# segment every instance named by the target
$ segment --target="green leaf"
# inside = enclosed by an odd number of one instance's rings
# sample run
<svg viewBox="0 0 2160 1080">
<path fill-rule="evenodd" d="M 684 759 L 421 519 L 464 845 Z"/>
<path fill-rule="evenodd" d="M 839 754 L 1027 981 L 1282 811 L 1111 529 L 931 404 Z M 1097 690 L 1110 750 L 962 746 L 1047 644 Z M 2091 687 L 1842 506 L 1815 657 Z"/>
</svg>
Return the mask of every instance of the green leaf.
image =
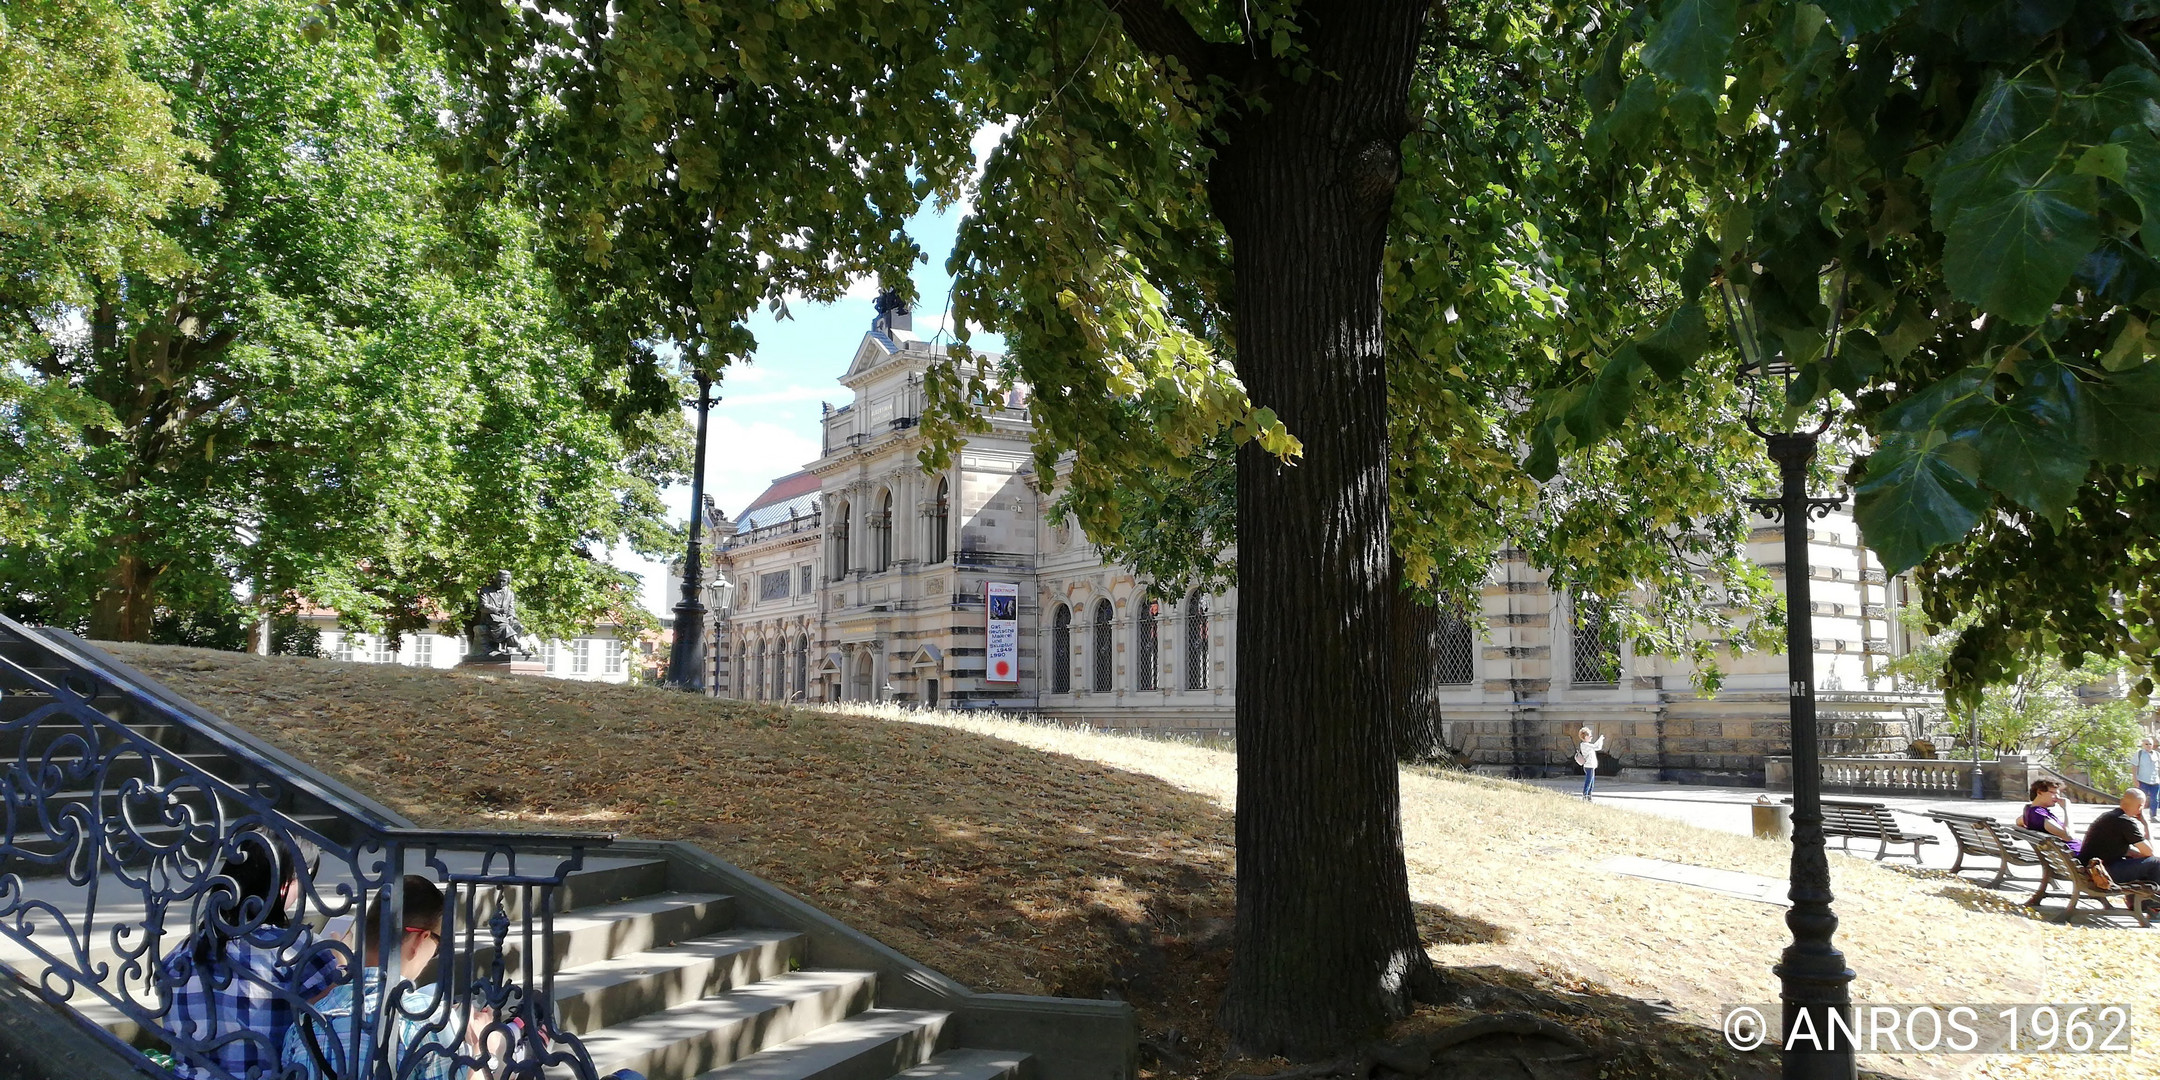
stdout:
<svg viewBox="0 0 2160 1080">
<path fill-rule="evenodd" d="M 2139 235 L 2147 252 L 2160 252 L 2160 140 L 2148 136 L 2131 139 L 2125 146 L 2125 173 L 2121 183 L 2139 205 L 2143 221 Z"/>
<path fill-rule="evenodd" d="M 1704 311 L 1699 304 L 1690 303 L 1682 306 L 1674 312 L 1663 326 L 1638 343 L 1639 354 L 1661 381 L 1669 383 L 1678 381 L 1687 369 L 1698 361 L 1709 348 L 1709 331 Z"/>
<path fill-rule="evenodd" d="M 2149 134 L 2160 134 L 2160 74 L 2139 64 L 2124 64 L 2110 72 L 2103 81 L 2101 88 L 2091 99 L 2097 128 L 2112 135 L 2124 128 L 2142 129 Z"/>
<path fill-rule="evenodd" d="M 1968 116 L 1965 124 L 1929 177 L 1931 219 L 1938 229 L 1947 229 L 1960 211 L 2008 193 L 2051 170 L 2067 144 L 2063 135 L 2044 131 L 2061 95 L 2044 81 L 2005 80 L 1997 77 Z"/>
<path fill-rule="evenodd" d="M 2128 371 L 2114 373 L 2095 386 L 2089 396 L 2094 418 L 2094 452 L 2103 461 L 2139 468 L 2160 468 L 2160 412 L 2160 362 L 2149 362 Z"/>
<path fill-rule="evenodd" d="M 1737 0 L 1672 0 L 1648 35 L 1640 58 L 1646 67 L 1666 79 L 1713 97 L 1722 90 L 1722 74 L 1737 33 Z"/>
<path fill-rule="evenodd" d="M 1873 334 L 1863 329 L 1842 334 L 1835 354 L 1823 363 L 1823 378 L 1832 386 L 1849 397 L 1857 396 L 1867 383 L 1883 370 L 1887 364 L 1883 349 Z"/>
<path fill-rule="evenodd" d="M 2110 346 L 2100 357 L 2103 368 L 2110 372 L 2119 372 L 2131 369 L 2145 360 L 2151 340 L 2148 324 L 2134 315 L 2125 315 L 2123 323 Z"/>
<path fill-rule="evenodd" d="M 1828 17 L 1842 40 L 1851 42 L 1861 35 L 1873 33 L 1886 27 L 1900 14 L 1912 5 L 1913 0 L 1821 0 L 1819 6 Z"/>
<path fill-rule="evenodd" d="M 2128 149 L 2124 144 L 2109 143 L 2090 147 L 2078 160 L 2074 169 L 2078 174 L 2105 177 L 2120 183 L 2125 179 Z"/>
<path fill-rule="evenodd" d="M 2082 431 L 2083 395 L 2075 375 L 2061 364 L 2050 364 L 2012 401 L 1989 408 L 1972 440 L 1980 456 L 1980 481 L 2019 504 L 2055 520 L 2074 499 L 2090 467 L 2091 457 Z"/>
<path fill-rule="evenodd" d="M 1855 516 L 1867 543 L 1883 561 L 1886 573 L 1894 575 L 1913 567 L 1935 549 L 1962 538 L 1978 523 L 1990 500 L 1968 474 L 1953 464 L 1952 444 L 1944 439 L 1889 438 L 1869 459 L 1866 476 L 1856 489 Z"/>
<path fill-rule="evenodd" d="M 1531 438 L 1531 451 L 1523 464 L 1524 471 L 1538 482 L 1548 482 L 1557 474 L 1558 458 L 1551 422 L 1537 426 Z"/>
<path fill-rule="evenodd" d="M 1969 367 L 1938 381 L 1887 411 L 1881 418 L 1881 428 L 1887 439 L 1891 434 L 1921 435 L 1931 430 L 1955 431 L 1970 425 L 1959 424 L 1959 418 L 1976 415 L 1973 409 L 1993 404 L 1987 393 L 1992 379 L 1991 370 L 1981 367 Z"/>
<path fill-rule="evenodd" d="M 2101 239 L 2094 178 L 2052 171 L 2023 183 L 2011 193 L 1958 214 L 1947 231 L 1943 258 L 1945 280 L 1956 297 L 2021 325 L 2036 325 L 2045 319 L 2084 258 Z"/>
<path fill-rule="evenodd" d="M 1640 148 L 1657 120 L 1665 102 L 1665 94 L 1654 78 L 1641 75 L 1628 84 L 1610 114 L 1591 130 L 1592 141 L 1602 141 L 1594 149 L 1602 157 L 1613 146 Z"/>
<path fill-rule="evenodd" d="M 1639 379 L 1644 367 L 1644 362 L 1639 349 L 1631 343 L 1622 346 L 1607 363 L 1592 386 L 1591 397 L 1596 406 L 1596 417 L 1600 437 L 1618 427 L 1625 421 L 1634 403 Z"/>
</svg>

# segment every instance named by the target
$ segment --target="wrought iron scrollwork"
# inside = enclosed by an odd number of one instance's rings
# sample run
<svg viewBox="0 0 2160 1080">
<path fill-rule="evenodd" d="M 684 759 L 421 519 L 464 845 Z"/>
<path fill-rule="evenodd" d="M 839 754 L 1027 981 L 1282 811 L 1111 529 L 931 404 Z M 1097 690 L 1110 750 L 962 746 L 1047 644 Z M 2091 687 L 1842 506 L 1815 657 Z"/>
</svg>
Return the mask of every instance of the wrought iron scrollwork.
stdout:
<svg viewBox="0 0 2160 1080">
<path fill-rule="evenodd" d="M 1749 496 L 1742 499 L 1745 505 L 1770 520 L 1780 522 L 1784 520 L 1785 506 L 1782 498 L 1772 497 Z M 1841 497 L 1810 497 L 1805 500 L 1807 520 L 1822 521 L 1831 513 L 1843 507 L 1846 501 Z"/>
<path fill-rule="evenodd" d="M 1 621 L 0 685 L 0 963 L 104 1037 L 122 1043 L 113 1030 L 137 1032 L 134 1043 L 170 1053 L 178 1075 L 226 1080 L 444 1080 L 597 1076 L 590 1055 L 554 1015 L 551 943 L 562 886 L 606 836 L 399 830 L 352 815 L 313 821 L 282 806 L 280 784 L 231 782 L 106 711 L 123 711 L 143 726 L 187 720 L 51 650 L 31 664 L 16 658 L 41 644 L 18 624 Z M 440 923 L 414 927 L 405 895 L 408 880 L 442 891 Z M 403 967 L 431 934 L 440 943 L 429 962 L 408 974 Z"/>
</svg>

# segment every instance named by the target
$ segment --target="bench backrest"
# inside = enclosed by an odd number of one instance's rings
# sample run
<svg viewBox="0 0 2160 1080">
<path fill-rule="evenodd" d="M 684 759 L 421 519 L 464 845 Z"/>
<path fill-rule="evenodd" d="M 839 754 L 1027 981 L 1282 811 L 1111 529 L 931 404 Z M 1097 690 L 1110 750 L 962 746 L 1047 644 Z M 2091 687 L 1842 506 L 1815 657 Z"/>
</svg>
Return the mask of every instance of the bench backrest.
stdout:
<svg viewBox="0 0 2160 1080">
<path fill-rule="evenodd" d="M 1941 811 L 1932 811 L 1926 816 L 1947 826 L 1959 848 L 1979 855 L 2005 857 L 2007 849 L 1993 819 Z"/>
<path fill-rule="evenodd" d="M 2021 825 L 2012 824 L 2006 825 L 1998 821 L 1988 820 L 1986 826 L 2001 846 L 2001 855 L 2005 860 L 2022 865 L 2032 865 L 2041 862 L 2038 853 L 2029 850 L 2029 844 L 2021 844 L 2020 840 L 2032 834 L 2055 840 L 2050 834 L 2024 829 Z"/>
<path fill-rule="evenodd" d="M 1826 827 L 1848 832 L 1859 832 L 1871 835 L 1886 835 L 1898 832 L 1895 820 L 1885 804 L 1829 800 L 1821 800 L 1821 806 Z"/>
<path fill-rule="evenodd" d="M 2089 884 L 2083 872 L 2077 867 L 2068 847 L 2063 841 L 2051 835 L 2022 829 L 2018 830 L 2032 847 L 2043 864 L 2052 875 Z"/>
</svg>

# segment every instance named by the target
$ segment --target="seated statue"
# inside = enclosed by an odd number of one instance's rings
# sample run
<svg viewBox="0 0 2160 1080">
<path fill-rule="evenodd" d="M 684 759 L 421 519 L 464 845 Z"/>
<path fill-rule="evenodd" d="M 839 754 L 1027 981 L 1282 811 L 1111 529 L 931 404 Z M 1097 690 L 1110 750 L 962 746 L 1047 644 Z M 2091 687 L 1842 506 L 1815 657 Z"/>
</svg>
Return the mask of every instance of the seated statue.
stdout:
<svg viewBox="0 0 2160 1080">
<path fill-rule="evenodd" d="M 514 653 L 530 658 L 535 652 L 531 639 L 516 616 L 516 597 L 511 587 L 511 573 L 505 570 L 498 572 L 492 584 L 483 588 L 478 595 L 477 611 L 473 622 L 471 655 L 478 658 L 507 659 Z"/>
</svg>

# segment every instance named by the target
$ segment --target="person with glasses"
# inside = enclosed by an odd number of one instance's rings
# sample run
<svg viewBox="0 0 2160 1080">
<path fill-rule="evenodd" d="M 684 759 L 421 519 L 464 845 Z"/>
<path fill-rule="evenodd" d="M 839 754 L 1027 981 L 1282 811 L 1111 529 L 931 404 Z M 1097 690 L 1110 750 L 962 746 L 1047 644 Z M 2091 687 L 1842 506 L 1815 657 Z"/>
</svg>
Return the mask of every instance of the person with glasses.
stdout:
<svg viewBox="0 0 2160 1080">
<path fill-rule="evenodd" d="M 448 1035 L 430 1029 L 424 1018 L 435 1011 L 436 988 L 414 988 L 439 950 L 445 901 L 439 886 L 426 878 L 409 874 L 403 878 L 403 901 L 397 943 L 401 980 L 390 997 L 394 1014 L 389 1045 L 393 1057 L 388 1074 L 406 1080 L 453 1080 L 458 1071 Z M 361 978 L 336 985 L 291 1027 L 285 1037 L 282 1054 L 283 1075 L 316 1080 L 352 1080 L 362 1074 L 352 1063 L 356 1027 L 362 1043 L 371 1038 L 382 1006 L 387 963 L 384 942 L 371 936 L 365 945 Z M 355 929 L 361 936 L 373 935 L 379 927 L 380 913 L 373 903 Z M 421 1052 L 422 1059 L 407 1072 L 407 1058 Z M 365 983 L 356 1007 L 354 983 Z"/>
</svg>

